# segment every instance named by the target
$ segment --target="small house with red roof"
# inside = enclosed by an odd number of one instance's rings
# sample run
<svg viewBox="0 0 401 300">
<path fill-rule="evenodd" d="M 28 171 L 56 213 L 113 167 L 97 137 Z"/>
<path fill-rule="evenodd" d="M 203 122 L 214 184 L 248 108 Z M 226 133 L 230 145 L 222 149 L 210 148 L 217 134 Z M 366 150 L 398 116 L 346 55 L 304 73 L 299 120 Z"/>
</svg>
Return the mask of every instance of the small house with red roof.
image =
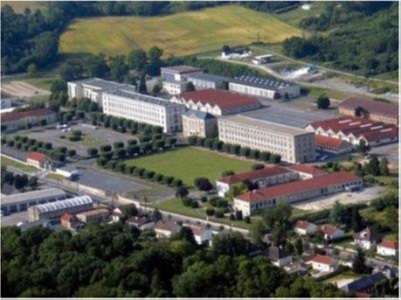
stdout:
<svg viewBox="0 0 401 300">
<path fill-rule="evenodd" d="M 32 152 L 27 155 L 27 164 L 35 167 L 40 169 L 47 168 L 51 165 L 51 161 L 50 160 L 45 154 L 37 152 Z"/>
<path fill-rule="evenodd" d="M 315 142 L 316 150 L 324 151 L 325 152 L 336 154 L 341 154 L 351 152 L 353 149 L 352 145 L 348 142 L 340 139 L 321 135 L 315 135 Z"/>
<path fill-rule="evenodd" d="M 302 235 L 309 235 L 313 234 L 317 231 L 318 227 L 314 224 L 305 220 L 298 220 L 295 225 L 294 228 L 294 230 L 297 234 Z"/>
<path fill-rule="evenodd" d="M 298 180 L 297 174 L 283 167 L 278 166 L 274 166 L 242 173 L 230 175 L 222 178 L 216 181 L 216 186 L 219 196 L 224 197 L 229 190 L 232 185 L 239 183 L 249 182 L 255 184 L 260 188 L 277 184 Z"/>
<path fill-rule="evenodd" d="M 380 244 L 377 245 L 377 254 L 384 256 L 396 256 L 399 251 L 399 245 L 398 241 L 387 240 L 383 240 Z"/>
<path fill-rule="evenodd" d="M 326 241 L 329 241 L 344 237 L 346 233 L 335 226 L 334 226 L 330 224 L 323 224 L 325 225 L 321 225 L 319 229 L 323 236 Z"/>
<path fill-rule="evenodd" d="M 339 261 L 336 259 L 330 256 L 324 255 L 320 255 L 318 254 L 313 258 L 311 262 L 313 270 L 315 270 L 321 272 L 326 272 L 330 273 L 336 271 L 339 265 Z"/>
<path fill-rule="evenodd" d="M 155 224 L 154 228 L 155 234 L 156 232 L 156 237 L 161 238 L 168 238 L 172 236 L 173 234 L 178 233 L 181 227 L 181 226 L 175 223 L 174 221 L 170 220 L 160 220 Z"/>
<path fill-rule="evenodd" d="M 84 225 L 75 215 L 67 213 L 65 213 L 60 217 L 61 227 L 71 230 L 77 229 L 83 227 Z"/>
<path fill-rule="evenodd" d="M 285 266 L 291 263 L 292 261 L 292 255 L 288 252 L 281 246 L 271 245 L 267 250 L 267 255 L 272 264 L 276 266 L 281 267 Z"/>
<path fill-rule="evenodd" d="M 212 239 L 213 236 L 212 231 L 212 230 L 206 228 L 191 226 L 190 228 L 192 232 L 196 242 L 200 245 L 209 243 Z"/>
</svg>

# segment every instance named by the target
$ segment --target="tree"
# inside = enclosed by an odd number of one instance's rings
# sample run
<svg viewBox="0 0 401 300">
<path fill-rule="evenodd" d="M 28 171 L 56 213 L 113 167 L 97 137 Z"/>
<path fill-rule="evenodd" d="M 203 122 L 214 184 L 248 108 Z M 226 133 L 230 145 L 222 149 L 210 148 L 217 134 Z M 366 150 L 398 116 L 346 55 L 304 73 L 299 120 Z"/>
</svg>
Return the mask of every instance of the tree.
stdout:
<svg viewBox="0 0 401 300">
<path fill-rule="evenodd" d="M 327 96 L 323 94 L 324 95 L 320 95 L 317 99 L 317 107 L 320 109 L 328 109 L 330 105 L 330 100 Z"/>
<path fill-rule="evenodd" d="M 248 188 L 244 183 L 240 182 L 241 183 L 238 183 L 231 185 L 228 192 L 227 193 L 227 198 L 232 201 L 233 201 L 235 197 L 244 193 L 249 190 L 248 189 Z"/>
<path fill-rule="evenodd" d="M 164 51 L 156 46 L 152 46 L 149 50 L 147 54 L 149 63 L 148 66 L 148 72 L 151 76 L 155 76 L 160 74 L 160 68 L 162 65 L 161 57 L 162 57 Z"/>
<path fill-rule="evenodd" d="M 256 220 L 251 226 L 250 235 L 250 239 L 253 244 L 260 246 L 264 243 L 263 242 L 262 240 L 265 233 L 266 229 L 262 221 L 258 220 Z"/>
<path fill-rule="evenodd" d="M 186 87 L 186 91 L 191 92 L 191 91 L 195 91 L 195 87 L 193 83 L 190 81 L 188 83 L 187 81 Z"/>
<path fill-rule="evenodd" d="M 33 176 L 29 178 L 28 185 L 30 188 L 35 189 L 37 187 L 38 183 L 38 178 L 35 176 Z"/>
<path fill-rule="evenodd" d="M 195 239 L 192 231 L 191 228 L 184 226 L 182 227 L 181 227 L 179 232 L 178 235 L 179 238 L 187 241 L 191 244 L 193 245 L 197 245 L 197 243 Z"/>
<path fill-rule="evenodd" d="M 155 84 L 153 88 L 152 93 L 155 97 L 156 96 L 160 93 L 161 89 L 159 84 Z"/>
<path fill-rule="evenodd" d="M 213 189 L 213 185 L 210 183 L 209 179 L 201 177 L 202 178 L 196 178 L 194 181 L 195 186 L 201 191 L 211 191 L 209 190 Z"/>
<path fill-rule="evenodd" d="M 381 174 L 381 170 L 379 161 L 377 157 L 375 156 L 373 156 L 369 161 L 368 165 L 367 163 L 366 171 L 370 174 L 375 176 L 379 176 Z"/>
<path fill-rule="evenodd" d="M 355 273 L 360 274 L 367 272 L 367 270 L 365 254 L 361 248 L 359 246 L 356 250 L 356 254 L 353 260 L 352 264 L 352 268 Z"/>
<path fill-rule="evenodd" d="M 352 213 L 351 226 L 354 232 L 359 232 L 362 228 L 362 219 L 360 215 L 359 211 L 355 205 L 352 209 Z"/>
<path fill-rule="evenodd" d="M 381 156 L 380 163 L 380 174 L 383 176 L 388 176 L 390 173 L 388 165 L 389 163 L 386 157 L 384 155 L 382 158 Z"/>
<path fill-rule="evenodd" d="M 155 222 L 156 222 L 162 219 L 162 215 L 160 211 L 158 209 L 154 209 L 151 215 L 151 220 Z"/>
<path fill-rule="evenodd" d="M 223 45 L 222 50 L 222 52 L 227 54 L 231 52 L 231 50 L 229 46 L 227 45 Z"/>
<path fill-rule="evenodd" d="M 338 199 L 334 204 L 330 211 L 330 222 L 335 225 L 338 226 L 342 224 L 344 215 L 345 209 L 343 205 L 339 203 Z"/>
<path fill-rule="evenodd" d="M 236 173 L 232 170 L 227 170 L 222 173 L 222 177 L 225 177 L 230 176 L 235 174 Z"/>
<path fill-rule="evenodd" d="M 87 149 L 87 154 L 90 156 L 94 156 L 98 154 L 98 149 L 96 148 L 91 147 Z"/>
<path fill-rule="evenodd" d="M 147 56 L 145 51 L 141 49 L 135 49 L 131 51 L 128 56 L 128 63 L 129 67 L 138 71 L 138 72 L 142 72 L 146 71 L 147 67 Z"/>
<path fill-rule="evenodd" d="M 30 63 L 32 64 L 29 64 L 27 68 L 27 72 L 30 77 L 36 76 L 37 72 L 37 67 L 34 63 Z"/>
<path fill-rule="evenodd" d="M 140 78 L 140 81 L 138 87 L 138 92 L 142 94 L 147 94 L 147 88 L 145 76 L 143 73 Z"/>
<path fill-rule="evenodd" d="M 113 58 L 112 59 L 110 65 L 110 70 L 111 78 L 116 81 L 119 82 L 123 82 L 124 78 L 128 73 L 129 69 L 127 65 L 125 64 L 125 60 L 124 56 L 117 56 Z"/>
<path fill-rule="evenodd" d="M 390 229 L 395 233 L 399 232 L 398 231 L 398 209 L 394 207 L 387 207 L 384 212 L 385 220 L 387 220 L 387 224 Z"/>
<path fill-rule="evenodd" d="M 235 232 L 229 232 L 231 233 L 220 235 L 214 235 L 212 242 L 212 251 L 218 256 L 222 255 L 226 255 L 234 257 L 235 256 L 244 255 L 247 253 L 246 248 L 246 241 L 241 233 Z"/>
<path fill-rule="evenodd" d="M 188 196 L 189 193 L 187 189 L 183 186 L 179 187 L 176 191 L 176 192 L 175 196 L 181 198 L 181 199 L 187 196 Z"/>
<path fill-rule="evenodd" d="M 301 256 L 303 252 L 303 243 L 301 238 L 297 238 L 295 242 L 294 249 L 295 247 L 295 251 L 298 256 Z"/>
<path fill-rule="evenodd" d="M 357 145 L 357 150 L 363 154 L 365 155 L 369 150 L 370 152 L 370 145 L 368 145 L 364 139 L 361 139 L 359 142 L 358 147 Z"/>
<path fill-rule="evenodd" d="M 359 107 L 356 107 L 354 112 L 354 116 L 364 118 L 368 118 L 369 116 L 369 112 L 365 109 L 363 107 L 357 106 Z"/>
<path fill-rule="evenodd" d="M 138 214 L 138 211 L 135 205 L 127 204 L 129 205 L 124 205 L 121 209 L 125 216 L 127 216 L 127 218 L 129 218 Z"/>
</svg>

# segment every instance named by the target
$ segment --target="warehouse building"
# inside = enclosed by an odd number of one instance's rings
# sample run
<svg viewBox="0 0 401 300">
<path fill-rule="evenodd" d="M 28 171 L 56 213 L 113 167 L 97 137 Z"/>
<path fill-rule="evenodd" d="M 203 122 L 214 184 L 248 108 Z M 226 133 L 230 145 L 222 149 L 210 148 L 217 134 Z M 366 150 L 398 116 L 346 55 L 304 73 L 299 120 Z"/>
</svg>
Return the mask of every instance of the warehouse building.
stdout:
<svg viewBox="0 0 401 300">
<path fill-rule="evenodd" d="M 314 133 L 302 129 L 290 127 L 238 115 L 226 117 L 219 118 L 218 123 L 219 139 L 225 143 L 237 144 L 243 147 L 248 147 L 262 151 L 266 151 L 280 155 L 282 160 L 291 163 L 299 163 L 315 160 L 315 150 Z"/>
<path fill-rule="evenodd" d="M 213 137 L 216 132 L 217 134 L 217 118 L 210 114 L 206 112 L 189 110 L 182 115 L 182 121 L 183 135 L 186 137 L 192 136 L 196 136 L 206 138 Z"/>
<path fill-rule="evenodd" d="M 165 67 L 161 68 L 161 76 L 164 81 L 187 81 L 188 76 L 190 75 L 202 73 L 204 72 L 201 69 L 189 66 L 181 65 L 182 66 L 177 66 Z"/>
<path fill-rule="evenodd" d="M 23 193 L 19 194 L 14 194 L 6 196 L 2 196 L 1 201 L 1 210 L 8 213 L 26 211 L 29 207 L 40 204 L 44 204 L 49 202 L 53 202 L 61 200 L 66 199 L 67 195 L 63 190 L 55 188 L 49 188 L 49 189 L 33 191 Z"/>
<path fill-rule="evenodd" d="M 366 117 L 373 121 L 386 123 L 389 124 L 398 125 L 399 121 L 398 106 L 393 104 L 374 101 L 365 100 L 359 98 L 349 97 L 344 100 L 339 106 L 339 112 L 340 114 L 353 117 L 358 115 Z"/>
<path fill-rule="evenodd" d="M 181 116 L 186 110 L 184 106 L 175 104 L 167 100 L 142 94 L 137 93 L 132 89 L 121 89 L 117 90 L 109 91 L 103 93 L 103 112 L 108 115 L 125 118 L 139 122 L 162 127 L 165 133 L 180 131 L 182 127 L 182 118 Z"/>
<path fill-rule="evenodd" d="M 230 80 L 229 85 L 229 90 L 246 94 L 274 99 L 278 97 L 287 98 L 292 98 L 300 96 L 300 88 L 299 86 L 289 82 L 272 80 L 267 78 L 260 77 L 246 76 L 244 75 Z"/>
<path fill-rule="evenodd" d="M 211 74 L 201 73 L 194 73 L 189 75 L 187 80 L 193 83 L 197 90 L 198 89 L 221 89 L 223 85 L 223 82 L 229 82 L 229 78 L 221 76 Z"/>
<path fill-rule="evenodd" d="M 59 220 L 62 215 L 66 213 L 72 214 L 76 214 L 93 209 L 93 201 L 90 196 L 84 196 L 76 197 L 60 201 L 57 201 L 52 203 L 42 204 L 30 207 L 28 210 L 28 217 L 30 222 L 39 220 L 43 219 L 54 220 Z"/>
<path fill-rule="evenodd" d="M 286 183 L 268 187 L 262 189 L 250 191 L 238 196 L 234 200 L 234 208 L 239 211 L 242 211 L 243 215 L 250 215 L 256 211 L 268 208 L 271 208 L 280 203 L 288 203 L 290 204 L 335 193 L 352 190 L 363 186 L 363 180 L 359 177 L 347 172 L 342 171 L 320 176 L 305 180 Z"/>
<path fill-rule="evenodd" d="M 170 100 L 173 103 L 181 104 L 190 109 L 200 111 L 207 112 L 215 116 L 219 116 L 239 113 L 256 109 L 261 107 L 259 100 L 255 97 L 242 95 L 240 94 L 227 91 L 211 89 L 205 89 L 203 90 L 186 92 L 174 97 Z"/>
<path fill-rule="evenodd" d="M 53 123 L 57 121 L 57 117 L 55 112 L 47 108 L 40 108 L 36 109 L 21 111 L 17 111 L 2 113 L 1 116 L 1 127 L 5 126 L 4 131 L 12 131 L 20 129 L 22 127 L 40 125 L 42 120 L 45 120 L 47 124 Z"/>
</svg>

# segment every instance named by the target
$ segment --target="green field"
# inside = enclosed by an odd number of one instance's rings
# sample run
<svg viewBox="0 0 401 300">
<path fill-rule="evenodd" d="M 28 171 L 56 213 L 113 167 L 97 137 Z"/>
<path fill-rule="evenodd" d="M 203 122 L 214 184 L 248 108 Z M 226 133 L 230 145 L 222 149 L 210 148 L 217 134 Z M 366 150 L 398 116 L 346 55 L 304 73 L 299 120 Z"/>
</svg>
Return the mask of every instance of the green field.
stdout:
<svg viewBox="0 0 401 300">
<path fill-rule="evenodd" d="M 302 31 L 279 20 L 274 15 L 255 11 L 234 5 L 211 8 L 193 12 L 186 12 L 160 17 L 108 17 L 79 19 L 72 23 L 60 39 L 60 48 L 63 53 L 82 53 L 86 52 L 97 53 L 102 53 L 110 55 L 126 54 L 131 50 L 139 47 L 146 50 L 155 45 L 163 49 L 165 56 L 173 55 L 180 56 L 220 49 L 225 43 L 231 46 L 248 44 L 259 39 L 264 42 L 277 43 L 291 36 L 302 36 Z"/>
<path fill-rule="evenodd" d="M 253 163 L 234 158 L 230 158 L 216 153 L 197 149 L 192 147 L 188 147 L 164 153 L 135 159 L 127 160 L 127 164 L 153 171 L 168 176 L 172 176 L 183 180 L 186 185 L 193 187 L 194 179 L 198 177 L 205 177 L 209 179 L 214 183 L 215 179 L 221 178 L 222 171 L 231 170 L 238 172 L 250 170 Z"/>
<path fill-rule="evenodd" d="M 38 171 L 38 169 L 32 166 L 25 165 L 25 164 L 12 160 L 2 155 L 1 156 L 1 165 L 14 167 L 19 169 L 25 172 L 33 172 Z"/>
</svg>

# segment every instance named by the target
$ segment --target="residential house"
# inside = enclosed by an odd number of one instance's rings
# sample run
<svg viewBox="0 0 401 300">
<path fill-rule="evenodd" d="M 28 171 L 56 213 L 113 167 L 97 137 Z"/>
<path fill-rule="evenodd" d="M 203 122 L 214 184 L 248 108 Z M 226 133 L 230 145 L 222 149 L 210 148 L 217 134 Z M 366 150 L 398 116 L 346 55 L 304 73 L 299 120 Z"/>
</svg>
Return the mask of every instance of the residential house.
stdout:
<svg viewBox="0 0 401 300">
<path fill-rule="evenodd" d="M 61 223 L 61 226 L 66 229 L 73 230 L 75 230 L 83 227 L 84 225 L 76 216 L 68 213 L 66 213 L 62 215 L 60 219 Z"/>
<path fill-rule="evenodd" d="M 379 244 L 377 246 L 377 252 L 379 255 L 386 256 L 394 256 L 398 254 L 399 250 L 399 245 L 398 241 L 384 240 L 386 241 L 383 241 Z"/>
<path fill-rule="evenodd" d="M 160 220 L 155 224 L 154 228 L 156 235 L 156 237 L 161 238 L 165 237 L 168 238 L 172 236 L 173 234 L 178 233 L 181 227 L 173 221 L 171 220 Z"/>
<path fill-rule="evenodd" d="M 309 235 L 313 234 L 317 231 L 318 227 L 316 225 L 305 220 L 298 220 L 295 225 L 294 230 L 297 234 L 302 235 Z"/>
<path fill-rule="evenodd" d="M 328 224 L 323 224 L 325 225 L 320 226 L 319 230 L 321 231 L 326 241 L 331 241 L 336 239 L 341 238 L 345 236 L 345 232 L 332 225 Z"/>
<path fill-rule="evenodd" d="M 127 220 L 127 224 L 134 226 L 141 230 L 147 229 L 151 229 L 154 227 L 155 223 L 155 222 L 149 219 L 148 217 L 144 216 L 132 216 Z"/>
<path fill-rule="evenodd" d="M 91 222 L 99 222 L 107 220 L 109 218 L 110 214 L 109 210 L 104 208 L 100 208 L 102 209 L 89 210 L 89 211 L 82 212 L 76 215 L 79 220 L 86 223 Z"/>
<path fill-rule="evenodd" d="M 30 152 L 27 156 L 27 164 L 35 167 L 41 169 L 46 169 L 50 167 L 51 167 L 51 160 L 44 154 L 37 152 Z"/>
<path fill-rule="evenodd" d="M 193 227 L 193 226 L 189 228 L 191 229 L 196 242 L 200 245 L 205 244 L 212 240 L 213 237 L 212 230 L 206 228 L 198 227 Z"/>
<path fill-rule="evenodd" d="M 370 227 L 368 227 L 362 231 L 355 234 L 354 236 L 354 240 L 355 244 L 360 246 L 363 249 L 368 250 L 372 248 L 372 247 L 376 245 L 378 238 L 378 236 L 376 232 Z"/>
<path fill-rule="evenodd" d="M 322 272 L 326 272 L 330 273 L 336 271 L 339 265 L 339 264 L 338 260 L 332 257 L 325 255 L 321 255 L 317 254 L 312 260 L 312 266 L 313 270 L 316 270 Z"/>
<path fill-rule="evenodd" d="M 267 255 L 272 264 L 279 267 L 282 267 L 292 262 L 292 255 L 284 250 L 281 246 L 277 246 L 273 245 L 268 248 L 268 253 Z"/>
</svg>

